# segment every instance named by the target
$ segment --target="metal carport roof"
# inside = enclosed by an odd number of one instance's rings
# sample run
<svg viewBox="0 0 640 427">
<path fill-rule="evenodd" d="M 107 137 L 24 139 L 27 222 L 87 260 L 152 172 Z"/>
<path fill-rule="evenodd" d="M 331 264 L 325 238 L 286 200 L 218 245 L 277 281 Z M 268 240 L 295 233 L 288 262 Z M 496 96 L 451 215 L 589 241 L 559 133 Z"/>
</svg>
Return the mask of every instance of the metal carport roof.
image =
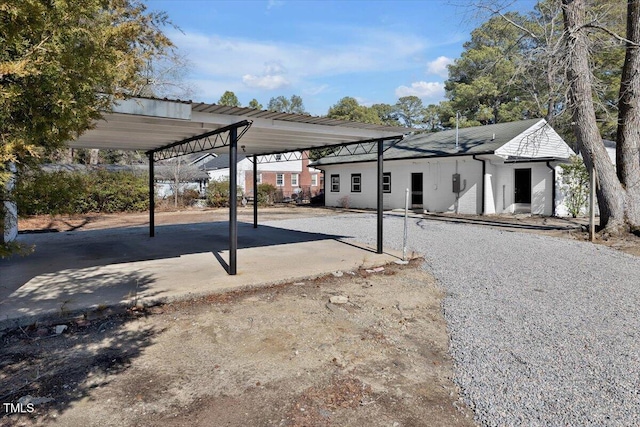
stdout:
<svg viewBox="0 0 640 427">
<path fill-rule="evenodd" d="M 118 102 L 112 112 L 104 114 L 104 119 L 96 122 L 95 128 L 86 132 L 68 145 L 73 148 L 91 148 L 150 151 L 159 149 L 164 146 L 222 128 L 245 120 L 252 121 L 251 128 L 242 138 L 243 153 L 247 155 L 256 155 L 296 151 L 325 146 L 400 135 L 411 131 L 406 128 L 351 122 L 327 118 L 219 105 L 147 98 L 133 98 Z M 222 147 L 210 151 L 220 151 Z"/>
<path fill-rule="evenodd" d="M 197 152 L 229 152 L 230 194 L 236 194 L 237 182 L 236 168 L 239 140 L 243 154 L 253 156 L 255 181 L 259 156 L 305 150 L 316 148 L 369 141 L 376 141 L 378 156 L 378 205 L 377 252 L 382 254 L 382 178 L 383 140 L 400 139 L 411 129 L 343 121 L 320 117 L 200 103 L 150 98 L 131 98 L 117 103 L 111 112 L 105 114 L 95 127 L 69 143 L 69 147 L 145 151 L 149 157 L 150 237 L 154 237 L 154 162 L 160 159 Z M 237 233 L 237 199 L 229 198 L 229 257 L 228 274 L 236 275 Z M 257 227 L 257 204 L 254 204 L 254 227 Z M 254 181 L 254 200 L 257 200 L 257 186 Z"/>
</svg>

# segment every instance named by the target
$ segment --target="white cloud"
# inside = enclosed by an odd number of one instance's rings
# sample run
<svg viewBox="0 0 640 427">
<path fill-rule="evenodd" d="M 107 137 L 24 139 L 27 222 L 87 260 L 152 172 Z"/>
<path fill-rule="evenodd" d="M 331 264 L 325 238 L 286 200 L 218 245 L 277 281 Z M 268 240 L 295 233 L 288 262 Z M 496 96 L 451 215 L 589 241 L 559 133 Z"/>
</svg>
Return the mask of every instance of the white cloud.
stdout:
<svg viewBox="0 0 640 427">
<path fill-rule="evenodd" d="M 258 76 L 282 74 L 273 72 L 281 67 L 287 74 L 289 81 L 294 82 L 307 78 L 341 75 L 349 73 L 404 69 L 409 63 L 414 64 L 415 59 L 425 48 L 426 42 L 415 37 L 364 30 L 359 34 L 345 39 L 336 44 L 309 45 L 294 43 L 251 40 L 193 33 L 174 32 L 168 35 L 182 51 L 186 51 L 196 68 L 194 72 L 211 78 L 232 77 L 240 79 L 245 75 Z"/>
<path fill-rule="evenodd" d="M 245 74 L 242 78 L 243 83 L 250 88 L 256 89 L 273 90 L 282 88 L 287 86 L 291 83 L 284 77 L 286 70 L 279 61 L 270 61 L 272 62 L 265 63 L 264 70 L 262 74 L 258 76 L 249 74 Z"/>
<path fill-rule="evenodd" d="M 326 84 L 322 84 L 324 85 L 308 87 L 302 90 L 304 95 L 315 96 L 320 94 L 326 91 L 329 87 L 330 86 Z"/>
<path fill-rule="evenodd" d="M 287 86 L 291 83 L 282 75 L 270 75 L 256 76 L 247 74 L 242 77 L 242 80 L 245 85 L 251 88 L 257 89 L 272 90 L 279 89 Z"/>
<path fill-rule="evenodd" d="M 406 96 L 415 96 L 426 99 L 435 99 L 443 97 L 445 92 L 444 85 L 442 82 L 427 82 L 421 81 L 412 83 L 411 87 L 403 86 L 396 87 L 395 93 L 398 98 Z"/>
<path fill-rule="evenodd" d="M 285 3 L 284 1 L 278 0 L 268 0 L 267 5 L 267 10 L 270 10 L 274 8 L 283 6 Z"/>
<path fill-rule="evenodd" d="M 448 78 L 448 71 L 447 66 L 455 61 L 453 59 L 443 56 L 441 56 L 436 59 L 432 61 L 427 64 L 427 72 L 431 74 L 435 74 L 440 76 L 444 78 Z"/>
</svg>

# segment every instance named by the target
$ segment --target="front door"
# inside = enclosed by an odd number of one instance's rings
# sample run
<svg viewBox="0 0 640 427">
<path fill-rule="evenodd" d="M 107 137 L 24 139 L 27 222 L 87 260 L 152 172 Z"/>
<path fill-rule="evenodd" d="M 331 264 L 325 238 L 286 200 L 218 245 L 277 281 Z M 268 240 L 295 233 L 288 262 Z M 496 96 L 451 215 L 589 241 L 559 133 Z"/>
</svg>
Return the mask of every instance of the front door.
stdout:
<svg viewBox="0 0 640 427">
<path fill-rule="evenodd" d="M 516 213 L 530 211 L 530 207 L 532 198 L 531 179 L 531 168 L 525 169 L 515 169 L 514 192 L 514 201 L 516 205 Z"/>
<path fill-rule="evenodd" d="M 411 208 L 423 208 L 423 173 L 411 173 Z"/>
</svg>

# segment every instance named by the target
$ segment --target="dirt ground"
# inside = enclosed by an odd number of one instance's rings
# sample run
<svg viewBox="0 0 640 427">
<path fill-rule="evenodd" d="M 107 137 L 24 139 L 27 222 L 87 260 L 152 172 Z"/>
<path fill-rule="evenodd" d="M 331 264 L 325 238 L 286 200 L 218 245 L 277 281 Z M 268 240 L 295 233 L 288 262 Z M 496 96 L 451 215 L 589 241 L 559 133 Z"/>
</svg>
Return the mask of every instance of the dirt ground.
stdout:
<svg viewBox="0 0 640 427">
<path fill-rule="evenodd" d="M 431 276 L 420 268 L 421 260 L 414 260 L 409 266 L 388 265 L 378 272 L 362 270 L 307 281 L 212 296 L 192 301 L 159 306 L 105 318 L 79 319 L 57 336 L 54 325 L 37 325 L 4 333 L 0 354 L 0 402 L 22 403 L 26 414 L 7 414 L 0 409 L 0 426 L 58 425 L 63 426 L 359 426 L 474 426 L 472 411 L 464 406 L 452 381 L 452 365 L 448 353 L 448 339 L 441 309 L 442 293 Z"/>
<path fill-rule="evenodd" d="M 85 230 L 120 227 L 129 227 L 148 226 L 149 220 L 149 213 L 118 213 L 114 214 L 89 214 L 70 216 L 53 216 L 43 215 L 19 219 L 18 227 L 21 232 L 66 231 L 77 230 Z M 228 220 L 228 208 L 216 208 L 198 209 L 194 208 L 175 211 L 156 211 L 155 218 L 155 225 L 192 223 Z M 336 215 L 336 210 L 329 208 L 291 205 L 259 208 L 259 221 L 285 219 L 316 216 Z M 238 207 L 238 220 L 244 222 L 253 222 L 253 207 Z"/>
</svg>

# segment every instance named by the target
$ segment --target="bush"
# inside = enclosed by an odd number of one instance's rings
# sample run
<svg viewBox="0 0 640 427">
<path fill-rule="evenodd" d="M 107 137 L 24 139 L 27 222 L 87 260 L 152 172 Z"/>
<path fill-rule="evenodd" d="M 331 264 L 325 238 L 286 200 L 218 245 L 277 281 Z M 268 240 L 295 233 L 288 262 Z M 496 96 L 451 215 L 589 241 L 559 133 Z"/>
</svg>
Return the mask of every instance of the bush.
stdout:
<svg viewBox="0 0 640 427">
<path fill-rule="evenodd" d="M 127 171 L 122 172 L 109 172 L 105 170 L 97 170 L 86 172 L 46 172 L 39 171 L 26 171 L 19 176 L 14 193 L 20 216 L 44 214 L 79 214 L 91 212 L 99 212 L 110 213 L 128 211 L 143 211 L 148 209 L 148 179 L 146 175 Z"/>
<path fill-rule="evenodd" d="M 208 186 L 206 196 L 208 205 L 214 207 L 225 207 L 229 206 L 230 184 L 228 178 L 223 180 L 218 180 L 210 181 Z M 237 191 L 237 198 L 242 197 L 242 189 L 239 185 Z"/>
<path fill-rule="evenodd" d="M 188 188 L 188 189 L 183 190 L 181 194 L 179 196 L 182 202 L 183 206 L 192 206 L 195 202 L 197 200 L 200 198 L 200 194 L 197 190 Z"/>
<path fill-rule="evenodd" d="M 39 170 L 35 171 L 26 171 L 18 176 L 14 190 L 14 196 L 17 204 L 19 215 L 24 216 L 28 215 L 49 214 L 53 215 L 60 214 L 70 214 L 77 213 L 78 206 L 83 205 L 82 201 L 85 197 L 85 180 L 81 174 L 61 171 L 48 173 Z"/>
<path fill-rule="evenodd" d="M 273 205 L 275 201 L 276 187 L 271 184 L 265 183 L 258 185 L 258 204 L 263 206 L 268 205 Z"/>
<path fill-rule="evenodd" d="M 583 208 L 586 207 L 589 194 L 589 174 L 582 160 L 577 156 L 572 156 L 569 164 L 561 164 L 562 172 L 562 189 L 565 194 L 565 204 L 569 213 L 575 218 L 580 215 Z"/>
</svg>

